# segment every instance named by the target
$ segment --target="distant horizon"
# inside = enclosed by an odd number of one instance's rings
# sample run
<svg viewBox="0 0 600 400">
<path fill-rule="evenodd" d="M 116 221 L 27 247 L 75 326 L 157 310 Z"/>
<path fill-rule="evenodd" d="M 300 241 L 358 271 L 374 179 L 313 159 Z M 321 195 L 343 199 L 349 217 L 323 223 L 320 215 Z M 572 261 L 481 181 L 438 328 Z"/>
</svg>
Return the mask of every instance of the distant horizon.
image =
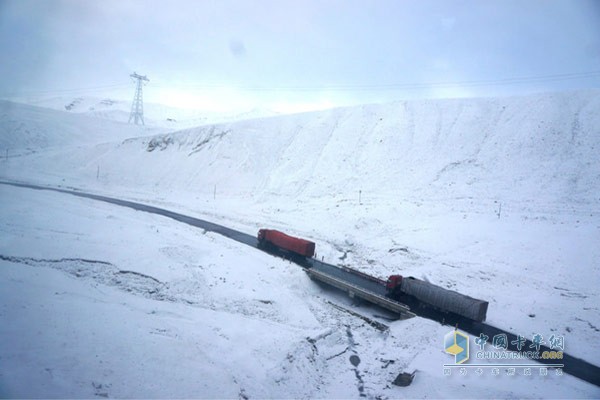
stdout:
<svg viewBox="0 0 600 400">
<path fill-rule="evenodd" d="M 144 100 L 144 105 L 160 106 L 170 109 L 191 112 L 200 112 L 212 115 L 236 115 L 255 112 L 263 112 L 267 115 L 284 115 L 323 111 L 341 108 L 348 108 L 372 105 L 381 105 L 405 102 L 420 101 L 438 101 L 453 100 L 517 98 L 557 94 L 576 93 L 600 91 L 600 87 L 592 87 L 588 88 L 568 89 L 551 89 L 535 91 L 524 93 L 510 93 L 490 95 L 461 95 L 442 97 L 410 97 L 388 101 L 358 103 L 343 105 L 334 105 L 330 107 L 306 109 L 297 111 L 281 110 L 258 106 L 246 109 L 223 111 L 217 111 L 171 104 L 164 102 Z M 77 99 L 102 101 L 109 100 L 121 103 L 129 108 L 133 101 L 133 96 L 126 98 L 122 96 L 103 96 L 92 94 L 64 94 L 62 95 L 49 95 L 0 97 L 1 100 L 22 104 L 60 110 L 68 104 L 63 104 L 51 106 L 42 105 L 38 103 L 47 103 L 54 100 L 68 102 Z M 93 111 L 87 110 L 78 112 Z"/>
</svg>

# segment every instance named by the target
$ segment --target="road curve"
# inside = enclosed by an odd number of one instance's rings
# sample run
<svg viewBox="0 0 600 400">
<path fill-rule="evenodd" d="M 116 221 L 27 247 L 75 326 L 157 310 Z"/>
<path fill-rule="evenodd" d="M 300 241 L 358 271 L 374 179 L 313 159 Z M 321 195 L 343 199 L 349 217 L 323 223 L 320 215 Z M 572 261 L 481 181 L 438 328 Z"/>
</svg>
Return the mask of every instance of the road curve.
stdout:
<svg viewBox="0 0 600 400">
<path fill-rule="evenodd" d="M 20 183 L 0 180 L 0 184 L 36 190 L 46 190 L 95 200 L 130 208 L 136 210 L 160 215 L 197 227 L 220 234 L 226 237 L 252 247 L 259 248 L 256 236 L 245 233 L 201 219 L 188 216 L 164 209 L 140 203 L 99 195 L 82 192 L 77 190 L 57 188 L 24 183 Z M 467 320 L 460 318 L 453 318 L 427 308 L 422 309 L 416 308 L 410 310 L 422 317 L 434 320 L 447 325 L 454 326 L 458 324 L 458 328 L 478 337 L 481 332 L 491 337 L 497 334 L 506 333 L 510 343 L 518 336 L 487 324 Z M 564 372 L 600 387 L 600 367 L 578 358 L 565 354 L 563 360 L 537 360 L 543 364 L 560 362 L 564 365 Z M 359 286 L 377 293 L 385 294 L 385 288 L 372 280 L 347 272 L 336 266 L 314 259 L 310 261 L 310 266 Z M 551 350 L 542 345 L 540 351 Z M 301 265 L 306 267 L 306 261 L 300 261 Z M 513 345 L 509 345 L 509 350 L 515 350 Z M 525 345 L 529 347 L 531 342 L 527 341 Z"/>
</svg>

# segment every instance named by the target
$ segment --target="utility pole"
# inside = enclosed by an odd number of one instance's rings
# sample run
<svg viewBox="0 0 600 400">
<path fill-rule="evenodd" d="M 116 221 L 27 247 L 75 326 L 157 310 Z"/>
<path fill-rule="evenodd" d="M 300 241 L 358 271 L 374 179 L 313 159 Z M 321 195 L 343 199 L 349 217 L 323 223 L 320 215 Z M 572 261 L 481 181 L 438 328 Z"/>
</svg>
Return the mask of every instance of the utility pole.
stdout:
<svg viewBox="0 0 600 400">
<path fill-rule="evenodd" d="M 135 94 L 128 123 L 132 123 L 131 122 L 133 118 L 135 124 L 138 125 L 138 121 L 141 121 L 142 125 L 144 125 L 143 112 L 142 86 L 145 82 L 149 82 L 149 80 L 146 76 L 142 76 L 134 72 L 130 76 L 137 81 Z"/>
</svg>

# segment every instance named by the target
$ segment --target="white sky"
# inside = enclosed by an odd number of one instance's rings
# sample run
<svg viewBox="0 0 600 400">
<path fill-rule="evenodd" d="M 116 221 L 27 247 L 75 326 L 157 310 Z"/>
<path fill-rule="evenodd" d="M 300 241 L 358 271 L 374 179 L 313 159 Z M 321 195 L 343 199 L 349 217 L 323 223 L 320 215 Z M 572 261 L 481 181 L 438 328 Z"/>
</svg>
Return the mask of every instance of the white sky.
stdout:
<svg viewBox="0 0 600 400">
<path fill-rule="evenodd" d="M 0 0 L 0 97 L 35 96 L 89 95 L 130 100 L 134 93 L 134 85 L 129 75 L 135 71 L 151 79 L 144 89 L 144 100 L 216 111 L 228 111 L 267 108 L 279 111 L 298 111 L 344 105 L 398 100 L 407 98 L 510 95 L 541 91 L 600 87 L 600 0 L 464 0 L 295 0 L 161 0 L 151 1 L 101 0 Z"/>
</svg>

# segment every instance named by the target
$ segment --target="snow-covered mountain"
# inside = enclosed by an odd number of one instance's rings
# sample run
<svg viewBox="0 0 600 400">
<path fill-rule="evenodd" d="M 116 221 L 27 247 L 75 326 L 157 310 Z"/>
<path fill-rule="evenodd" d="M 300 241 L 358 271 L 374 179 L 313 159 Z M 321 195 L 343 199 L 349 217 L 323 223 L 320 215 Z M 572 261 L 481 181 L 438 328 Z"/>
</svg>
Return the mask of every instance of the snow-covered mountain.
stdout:
<svg viewBox="0 0 600 400">
<path fill-rule="evenodd" d="M 324 195 L 354 197 L 361 190 L 367 197 L 391 194 L 405 198 L 413 197 L 529 201 L 533 200 L 593 204 L 598 200 L 600 160 L 597 156 L 600 96 L 596 91 L 511 98 L 416 101 L 346 108 L 207 126 L 117 143 L 100 155 L 95 148 L 83 149 L 64 162 L 69 164 L 67 179 L 84 176 L 99 165 L 116 178 L 110 184 L 126 187 L 150 182 L 166 189 L 209 194 L 217 184 L 223 193 L 239 195 L 275 194 L 310 198 Z M 73 116 L 2 103 L 7 123 L 3 124 L 5 142 L 24 140 L 28 143 L 53 141 L 73 144 L 75 140 L 105 142 L 109 137 L 141 136 L 136 127 L 106 124 L 102 129 L 88 125 L 92 119 L 77 119 Z M 128 173 L 122 173 L 124 159 L 143 168 L 127 168 Z M 63 135 L 70 130 L 77 138 L 67 142 Z M 47 132 L 44 137 L 30 133 L 38 131 Z M 60 126 L 62 117 L 69 129 Z M 113 136 L 100 131 L 120 132 Z M 31 123 L 32 128 L 17 128 Z"/>
<path fill-rule="evenodd" d="M 507 98 L 414 101 L 355 107 L 202 126 L 174 132 L 126 131 L 125 126 L 89 116 L 3 103 L 3 147 L 36 147 L 36 152 L 10 152 L 0 162 L 0 178 L 71 187 L 147 202 L 254 233 L 259 227 L 272 227 L 316 241 L 318 257 L 384 278 L 393 273 L 421 277 L 441 286 L 490 301 L 489 323 L 528 336 L 536 333 L 564 335 L 567 353 L 595 362 L 600 356 L 596 335 L 600 326 L 599 298 L 600 176 L 600 90 Z M 42 394 L 45 386 L 58 396 L 122 396 L 211 397 L 355 397 L 598 397 L 598 388 L 568 376 L 443 377 L 442 364 L 448 360 L 440 344 L 448 328 L 420 319 L 391 322 L 388 334 L 371 329 L 326 301 L 378 318 L 378 313 L 314 284 L 297 267 L 222 239 L 163 219 L 57 194 L 35 194 L 0 186 L 3 207 L 0 250 L 5 311 L 27 306 L 33 315 L 4 311 L 20 328 L 0 330 L 13 349 L 1 372 L 8 377 L 33 376 L 28 387 L 11 383 L 9 393 Z M 53 307 L 43 327 L 83 342 L 59 357 L 61 342 L 42 335 L 50 346 L 20 368 L 6 373 L 38 338 L 33 316 L 44 315 L 44 303 Z M 63 323 L 57 314 L 73 320 L 81 317 L 77 304 L 103 317 L 85 326 Z M 399 388 L 388 384 L 399 372 L 419 370 L 411 387 Z M 98 349 L 97 341 L 109 341 L 108 349 L 96 350 L 103 364 L 91 360 L 84 347 Z M 158 301 L 146 295 L 158 283 L 171 302 Z M 113 340 L 110 329 L 124 320 L 134 321 Z M 126 376 L 138 389 L 120 384 L 116 376 Z M 165 378 L 153 367 L 156 362 L 170 371 Z M 73 368 L 74 359 L 88 363 L 87 369 Z M 40 297 L 32 301 L 22 294 L 38 291 Z M 360 355 L 358 367 L 348 361 L 350 355 Z M 206 378 L 199 381 L 192 371 L 198 368 Z M 133 349 L 130 359 L 120 353 L 129 346 Z M 25 342 L 19 340 L 19 329 L 28 331 Z M 22 124 L 21 135 L 9 134 Z M 81 260 L 97 260 L 101 268 Z"/>
<path fill-rule="evenodd" d="M 119 141 L 129 138 L 168 132 L 169 129 L 146 126 L 138 126 L 95 117 L 84 114 L 76 114 L 45 108 L 0 100 L 0 148 L 8 150 L 10 154 L 15 152 L 34 151 L 49 147 L 77 146 Z"/>
<path fill-rule="evenodd" d="M 258 108 L 242 112 L 230 113 L 210 112 L 192 108 L 178 108 L 160 104 L 144 102 L 144 121 L 146 126 L 174 130 L 209 124 L 273 116 L 278 113 L 270 110 Z M 99 98 L 87 96 L 53 96 L 55 97 L 21 98 L 14 100 L 20 103 L 77 114 L 82 114 L 112 121 L 125 123 L 129 121 L 131 109 L 131 101 L 127 101 L 110 98 Z"/>
</svg>

